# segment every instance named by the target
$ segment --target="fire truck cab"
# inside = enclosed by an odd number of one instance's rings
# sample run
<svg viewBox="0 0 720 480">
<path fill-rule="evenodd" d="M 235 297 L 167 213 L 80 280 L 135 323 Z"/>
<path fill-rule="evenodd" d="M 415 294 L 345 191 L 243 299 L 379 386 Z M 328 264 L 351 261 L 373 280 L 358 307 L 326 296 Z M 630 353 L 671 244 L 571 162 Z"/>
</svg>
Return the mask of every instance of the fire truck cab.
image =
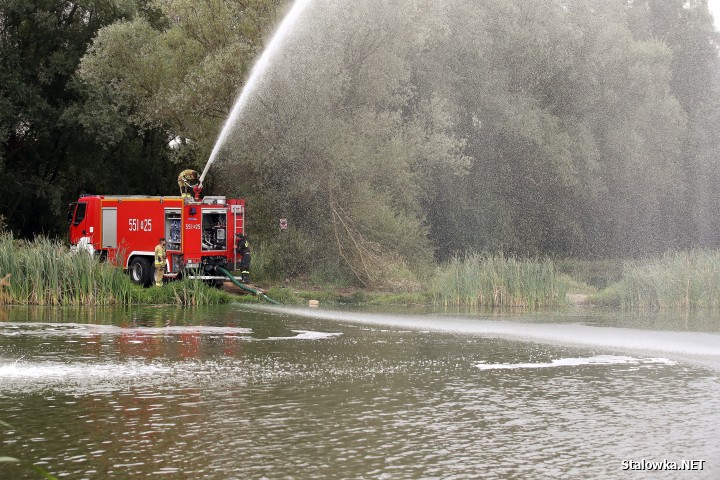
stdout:
<svg viewBox="0 0 720 480">
<path fill-rule="evenodd" d="M 210 196 L 195 200 L 178 197 L 83 195 L 77 201 L 70 204 L 68 214 L 70 225 L 70 242 L 75 250 L 85 250 L 128 270 L 133 282 L 146 286 L 151 284 L 154 272 L 154 249 L 161 237 L 166 238 L 167 263 L 165 278 L 187 277 L 218 281 L 226 278 L 216 272 L 215 267 L 222 267 L 229 270 L 235 269 L 240 259 L 235 247 L 236 235 L 245 233 L 245 200 L 216 196 Z"/>
</svg>

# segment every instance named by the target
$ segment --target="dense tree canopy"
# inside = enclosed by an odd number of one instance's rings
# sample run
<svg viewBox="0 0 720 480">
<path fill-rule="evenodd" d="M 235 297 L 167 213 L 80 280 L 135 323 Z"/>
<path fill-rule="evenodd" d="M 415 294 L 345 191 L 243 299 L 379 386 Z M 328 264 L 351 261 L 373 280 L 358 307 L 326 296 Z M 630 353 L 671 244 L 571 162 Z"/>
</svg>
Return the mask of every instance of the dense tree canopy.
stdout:
<svg viewBox="0 0 720 480">
<path fill-rule="evenodd" d="M 346 268 L 363 282 L 401 281 L 434 258 L 442 260 L 460 252 L 486 250 L 562 256 L 635 256 L 694 246 L 720 246 L 720 197 L 714 190 L 720 179 L 718 40 L 705 0 L 504 0 L 493 2 L 402 0 L 398 2 L 315 0 L 287 41 L 243 113 L 212 171 L 215 191 L 249 199 L 251 228 L 269 253 L 280 259 L 278 269 L 290 274 L 318 267 Z M 3 45 L 0 54 L 0 175 L 7 193 L 1 204 L 11 227 L 27 233 L 52 226 L 63 201 L 82 190 L 109 188 L 154 193 L 171 185 L 172 172 L 181 164 L 201 168 L 251 66 L 288 3 L 278 0 L 33 1 L 4 1 L 0 18 Z M 281 216 L 290 219 L 291 232 L 280 236 L 276 225 Z M 166 145 L 174 138 L 180 142 L 174 150 Z M 111 184 L 113 173 L 124 181 Z"/>
<path fill-rule="evenodd" d="M 166 154 L 163 147 L 167 142 L 164 131 L 138 129 L 129 120 L 130 109 L 106 86 L 96 90 L 77 81 L 76 69 L 98 29 L 119 19 L 126 18 L 144 10 L 143 6 L 134 2 L 103 0 L 70 1 L 52 0 L 3 0 L 0 9 L 0 180 L 3 192 L 0 198 L 0 212 L 8 219 L 9 227 L 27 236 L 40 232 L 58 232 L 65 227 L 64 214 L 68 201 L 82 192 L 111 192 L 115 191 L 159 193 L 170 185 Z"/>
</svg>

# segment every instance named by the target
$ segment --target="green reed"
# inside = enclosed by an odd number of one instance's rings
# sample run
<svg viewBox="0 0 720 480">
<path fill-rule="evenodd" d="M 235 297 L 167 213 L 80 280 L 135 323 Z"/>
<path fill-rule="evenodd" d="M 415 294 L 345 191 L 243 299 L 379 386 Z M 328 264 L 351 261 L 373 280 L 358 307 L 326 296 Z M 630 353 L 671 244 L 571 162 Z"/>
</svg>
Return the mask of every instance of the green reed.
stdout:
<svg viewBox="0 0 720 480">
<path fill-rule="evenodd" d="M 599 294 L 597 299 L 600 303 L 613 304 L 625 307 L 660 308 L 720 308 L 720 250 L 692 250 L 692 251 L 668 253 L 656 259 L 627 262 L 624 267 L 622 280 Z"/>
<path fill-rule="evenodd" d="M 159 304 L 183 306 L 202 306 L 229 303 L 235 300 L 233 296 L 224 291 L 210 286 L 202 280 L 194 279 L 184 279 L 179 281 L 172 281 L 167 283 L 162 287 L 152 287 L 144 289 L 138 287 L 134 289 L 135 299 L 134 303 L 145 304 Z"/>
<path fill-rule="evenodd" d="M 123 270 L 84 252 L 74 253 L 61 242 L 41 237 L 31 241 L 15 239 L 12 235 L 4 233 L 0 235 L 0 278 L 10 273 L 10 286 L 0 290 L 0 303 L 32 305 L 90 305 L 143 304 L 147 303 L 195 306 L 229 302 L 233 298 L 226 293 L 211 287 L 198 280 L 186 280 L 182 282 L 172 282 L 160 288 L 145 289 L 133 284 Z"/>
<path fill-rule="evenodd" d="M 476 307 L 480 306 L 503 307 L 531 307 L 564 305 L 565 301 L 566 283 L 551 260 L 527 259 L 505 256 L 501 254 L 469 254 L 462 258 L 456 257 L 445 265 L 438 268 L 431 285 L 432 298 L 435 304 L 446 306 L 459 306 Z"/>
</svg>

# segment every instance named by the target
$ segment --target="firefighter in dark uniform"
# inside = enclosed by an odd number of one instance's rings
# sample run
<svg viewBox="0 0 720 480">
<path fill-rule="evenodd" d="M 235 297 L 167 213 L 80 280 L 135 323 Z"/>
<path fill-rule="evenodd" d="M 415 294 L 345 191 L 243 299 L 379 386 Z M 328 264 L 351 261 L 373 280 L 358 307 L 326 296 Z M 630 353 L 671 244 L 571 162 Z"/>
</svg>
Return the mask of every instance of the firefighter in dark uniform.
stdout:
<svg viewBox="0 0 720 480">
<path fill-rule="evenodd" d="M 178 185 L 180 189 L 181 196 L 184 198 L 192 198 L 193 188 L 198 182 L 198 175 L 197 171 L 190 169 L 186 169 L 179 174 L 178 179 Z"/>
<path fill-rule="evenodd" d="M 251 258 L 249 242 L 246 235 L 242 234 L 236 234 L 237 239 L 236 246 L 236 251 L 241 257 L 239 268 L 241 272 L 241 281 L 247 284 L 249 275 L 250 265 Z"/>
</svg>

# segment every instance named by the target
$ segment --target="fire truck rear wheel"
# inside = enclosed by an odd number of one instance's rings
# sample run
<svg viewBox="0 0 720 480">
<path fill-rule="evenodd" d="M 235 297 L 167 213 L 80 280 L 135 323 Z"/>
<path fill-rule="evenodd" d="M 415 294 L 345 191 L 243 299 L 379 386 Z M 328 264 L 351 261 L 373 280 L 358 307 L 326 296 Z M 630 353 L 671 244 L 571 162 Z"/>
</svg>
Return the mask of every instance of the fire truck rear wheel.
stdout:
<svg viewBox="0 0 720 480">
<path fill-rule="evenodd" d="M 150 286 L 153 280 L 153 270 L 151 262 L 149 259 L 142 257 L 135 257 L 130 261 L 129 268 L 130 279 L 135 283 L 146 287 Z"/>
</svg>

